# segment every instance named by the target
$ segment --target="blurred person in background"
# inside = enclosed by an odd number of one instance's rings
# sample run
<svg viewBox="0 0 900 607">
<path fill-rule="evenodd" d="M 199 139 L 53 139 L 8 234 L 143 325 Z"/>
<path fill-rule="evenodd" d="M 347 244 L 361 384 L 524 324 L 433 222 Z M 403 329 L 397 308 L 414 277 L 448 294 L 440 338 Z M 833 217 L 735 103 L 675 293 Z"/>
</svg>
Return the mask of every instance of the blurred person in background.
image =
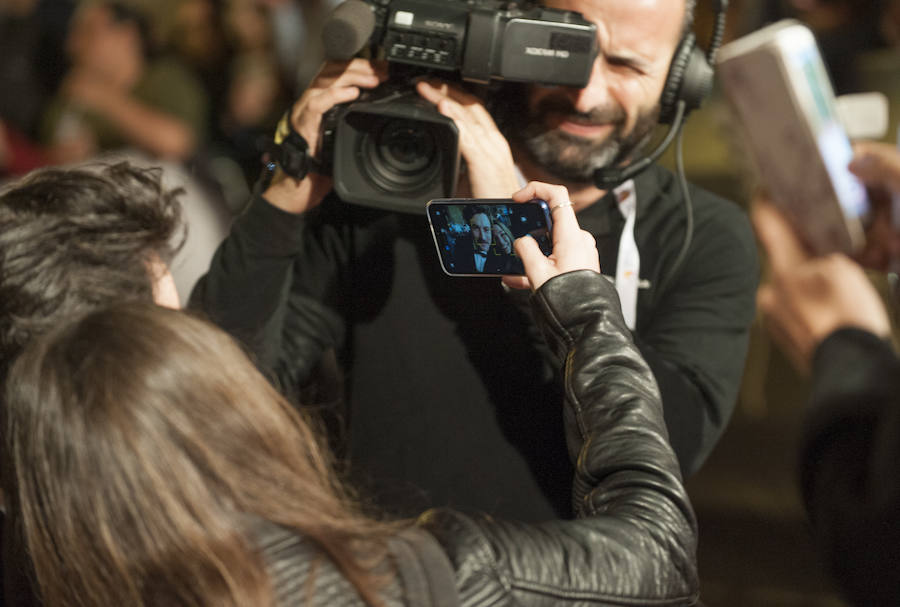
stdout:
<svg viewBox="0 0 900 607">
<path fill-rule="evenodd" d="M 10 129 L 32 139 L 36 136 L 41 113 L 58 87 L 66 70 L 66 60 L 64 46 L 67 29 L 76 4 L 74 0 L 0 0 L 0 119 Z"/>
<path fill-rule="evenodd" d="M 227 80 L 224 76 L 233 51 L 233 45 L 229 42 L 225 24 L 225 0 L 181 0 L 174 6 L 168 40 L 173 52 L 198 76 L 211 100 L 210 106 L 215 110 L 220 105 L 219 101 L 224 94 Z"/>
<path fill-rule="evenodd" d="M 179 287 L 186 294 L 208 265 L 214 251 L 226 233 L 229 213 L 225 206 L 223 190 L 209 175 L 197 160 L 205 145 L 208 128 L 208 97 L 200 82 L 186 65 L 178 59 L 158 32 L 162 26 L 151 18 L 152 13 L 135 0 L 126 1 L 89 0 L 81 4 L 72 22 L 65 47 L 72 62 L 59 91 L 44 116 L 43 129 L 46 161 L 55 165 L 69 165 L 96 159 L 111 162 L 124 160 L 140 166 L 162 168 L 168 187 L 182 187 L 186 194 L 183 199 L 185 224 L 191 227 L 173 271 Z"/>
<path fill-rule="evenodd" d="M 273 37 L 273 42 L 279 68 L 289 88 L 290 93 L 295 96 L 302 92 L 310 83 L 324 58 L 324 52 L 321 40 L 321 31 L 332 10 L 344 0 L 255 0 L 268 11 Z"/>
<path fill-rule="evenodd" d="M 900 590 L 900 361 L 891 342 L 892 328 L 889 312 L 861 266 L 840 253 L 818 258 L 807 253 L 788 221 L 767 202 L 759 202 L 754 209 L 754 224 L 771 266 L 771 281 L 760 289 L 758 301 L 772 336 L 799 369 L 811 375 L 812 386 L 801 444 L 800 463 L 801 492 L 817 542 L 826 563 L 845 595 L 856 605 L 897 605 Z M 886 191 L 900 195 L 900 152 L 892 145 L 859 143 L 851 168 L 872 190 L 874 199 Z M 880 213 L 864 257 L 880 266 L 900 253 L 897 234 L 889 229 L 886 213 Z"/>
<path fill-rule="evenodd" d="M 141 10 L 123 2 L 96 1 L 83 4 L 75 16 L 67 40 L 66 48 L 71 64 L 56 98 L 44 116 L 42 128 L 43 141 L 49 146 L 55 163 L 71 163 L 85 160 L 103 151 L 133 148 L 159 158 L 183 162 L 189 160 L 204 140 L 207 121 L 207 98 L 200 84 L 187 68 L 173 57 L 161 54 L 157 48 L 149 19 Z"/>
<path fill-rule="evenodd" d="M 269 6 L 255 0 L 186 0 L 176 19 L 176 39 L 179 32 L 204 31 L 204 38 L 217 41 L 218 50 L 207 53 L 198 44 L 175 41 L 179 53 L 187 58 L 202 77 L 212 102 L 213 111 L 209 123 L 209 140 L 198 159 L 203 168 L 216 182 L 229 210 L 236 212 L 243 207 L 260 172 L 260 157 L 264 152 L 268 134 L 272 132 L 283 109 L 291 98 L 291 87 L 279 67 Z"/>
<path fill-rule="evenodd" d="M 34 169 L 44 166 L 49 163 L 49 157 L 44 149 L 7 124 L 0 120 L 0 182 L 7 178 L 23 175 Z"/>
<path fill-rule="evenodd" d="M 67 66 L 63 47 L 70 18 L 75 9 L 75 0 L 0 0 L 0 178 L 21 175 L 50 162 L 49 155 L 38 142 L 38 129 L 41 115 L 58 87 Z"/>
<path fill-rule="evenodd" d="M 260 158 L 265 150 L 265 144 L 281 116 L 282 109 L 289 101 L 286 90 L 279 76 L 277 68 L 269 54 L 257 51 L 237 52 L 227 68 L 227 82 L 225 94 L 216 120 L 214 140 L 210 144 L 209 153 L 213 159 L 226 157 L 234 161 L 240 174 L 229 178 L 217 170 L 218 177 L 229 180 L 239 177 L 241 182 L 233 192 L 224 191 L 230 207 L 234 210 L 245 204 L 251 186 L 259 176 L 261 168 Z"/>
<path fill-rule="evenodd" d="M 765 0 L 761 2 L 742 2 L 742 8 L 747 14 L 744 24 L 748 32 L 785 18 L 799 19 L 813 30 L 834 85 L 835 91 L 838 95 L 862 92 L 857 59 L 861 54 L 888 46 L 888 41 L 885 20 L 886 11 L 891 0 Z"/>
</svg>

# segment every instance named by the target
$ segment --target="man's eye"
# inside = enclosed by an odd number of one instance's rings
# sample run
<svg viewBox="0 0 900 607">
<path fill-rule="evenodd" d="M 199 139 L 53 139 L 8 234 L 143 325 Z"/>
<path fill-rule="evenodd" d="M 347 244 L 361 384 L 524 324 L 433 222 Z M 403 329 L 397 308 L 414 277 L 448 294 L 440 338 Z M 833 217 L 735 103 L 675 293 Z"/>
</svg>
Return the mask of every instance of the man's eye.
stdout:
<svg viewBox="0 0 900 607">
<path fill-rule="evenodd" d="M 637 73 L 643 73 L 643 71 L 639 65 L 632 60 L 623 57 L 607 56 L 606 59 L 607 64 L 616 67 L 620 67 L 628 69 Z"/>
</svg>

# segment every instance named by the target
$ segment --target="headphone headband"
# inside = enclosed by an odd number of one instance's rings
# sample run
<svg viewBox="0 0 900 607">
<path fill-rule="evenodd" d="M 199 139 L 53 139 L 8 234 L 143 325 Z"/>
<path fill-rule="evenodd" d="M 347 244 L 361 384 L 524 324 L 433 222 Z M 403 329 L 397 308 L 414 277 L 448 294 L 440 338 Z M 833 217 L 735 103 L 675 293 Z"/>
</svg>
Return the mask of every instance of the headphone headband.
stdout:
<svg viewBox="0 0 900 607">
<path fill-rule="evenodd" d="M 660 99 L 660 123 L 672 125 L 678 101 L 684 100 L 686 113 L 698 108 L 711 91 L 713 84 L 713 63 L 723 36 L 727 6 L 727 0 L 717 0 L 716 5 L 715 23 L 709 49 L 706 55 L 698 48 L 694 33 L 690 31 L 685 32 L 674 53 Z"/>
</svg>

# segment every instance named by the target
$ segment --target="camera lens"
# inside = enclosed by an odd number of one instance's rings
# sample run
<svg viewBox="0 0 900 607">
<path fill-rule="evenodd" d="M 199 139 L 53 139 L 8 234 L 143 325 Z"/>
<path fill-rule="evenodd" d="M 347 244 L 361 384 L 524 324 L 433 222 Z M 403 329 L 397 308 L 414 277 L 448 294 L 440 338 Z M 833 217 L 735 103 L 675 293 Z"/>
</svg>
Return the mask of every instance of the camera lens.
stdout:
<svg viewBox="0 0 900 607">
<path fill-rule="evenodd" d="M 386 191 L 409 192 L 421 190 L 432 185 L 438 177 L 440 169 L 439 148 L 433 129 L 427 123 L 401 119 L 388 119 L 381 124 L 362 139 L 360 152 L 365 173 L 375 184 Z"/>
<path fill-rule="evenodd" d="M 381 161 L 400 172 L 417 173 L 425 168 L 434 155 L 434 142 L 430 135 L 421 128 L 421 124 L 417 125 L 413 123 L 404 121 L 392 121 L 386 125 L 378 146 L 378 154 Z"/>
</svg>

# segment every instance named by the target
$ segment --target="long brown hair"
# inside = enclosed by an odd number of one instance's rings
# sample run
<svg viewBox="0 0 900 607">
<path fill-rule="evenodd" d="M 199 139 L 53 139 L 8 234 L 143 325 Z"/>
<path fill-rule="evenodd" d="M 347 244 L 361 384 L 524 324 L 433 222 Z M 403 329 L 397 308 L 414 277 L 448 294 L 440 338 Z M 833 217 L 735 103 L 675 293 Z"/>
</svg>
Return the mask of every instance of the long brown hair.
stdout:
<svg viewBox="0 0 900 607">
<path fill-rule="evenodd" d="M 371 571 L 384 571 L 386 538 L 397 526 L 374 521 L 359 513 L 332 472 L 331 462 L 308 423 L 274 390 L 227 335 L 212 326 L 184 313 L 141 304 L 127 304 L 93 313 L 32 343 L 13 367 L 6 388 L 7 417 L 6 440 L 15 474 L 14 505 L 18 510 L 42 597 L 46 605 L 272 605 L 274 594 L 262 561 L 247 533 L 248 518 L 264 519 L 296 530 L 322 549 L 369 604 L 376 604 L 385 576 Z"/>
</svg>

